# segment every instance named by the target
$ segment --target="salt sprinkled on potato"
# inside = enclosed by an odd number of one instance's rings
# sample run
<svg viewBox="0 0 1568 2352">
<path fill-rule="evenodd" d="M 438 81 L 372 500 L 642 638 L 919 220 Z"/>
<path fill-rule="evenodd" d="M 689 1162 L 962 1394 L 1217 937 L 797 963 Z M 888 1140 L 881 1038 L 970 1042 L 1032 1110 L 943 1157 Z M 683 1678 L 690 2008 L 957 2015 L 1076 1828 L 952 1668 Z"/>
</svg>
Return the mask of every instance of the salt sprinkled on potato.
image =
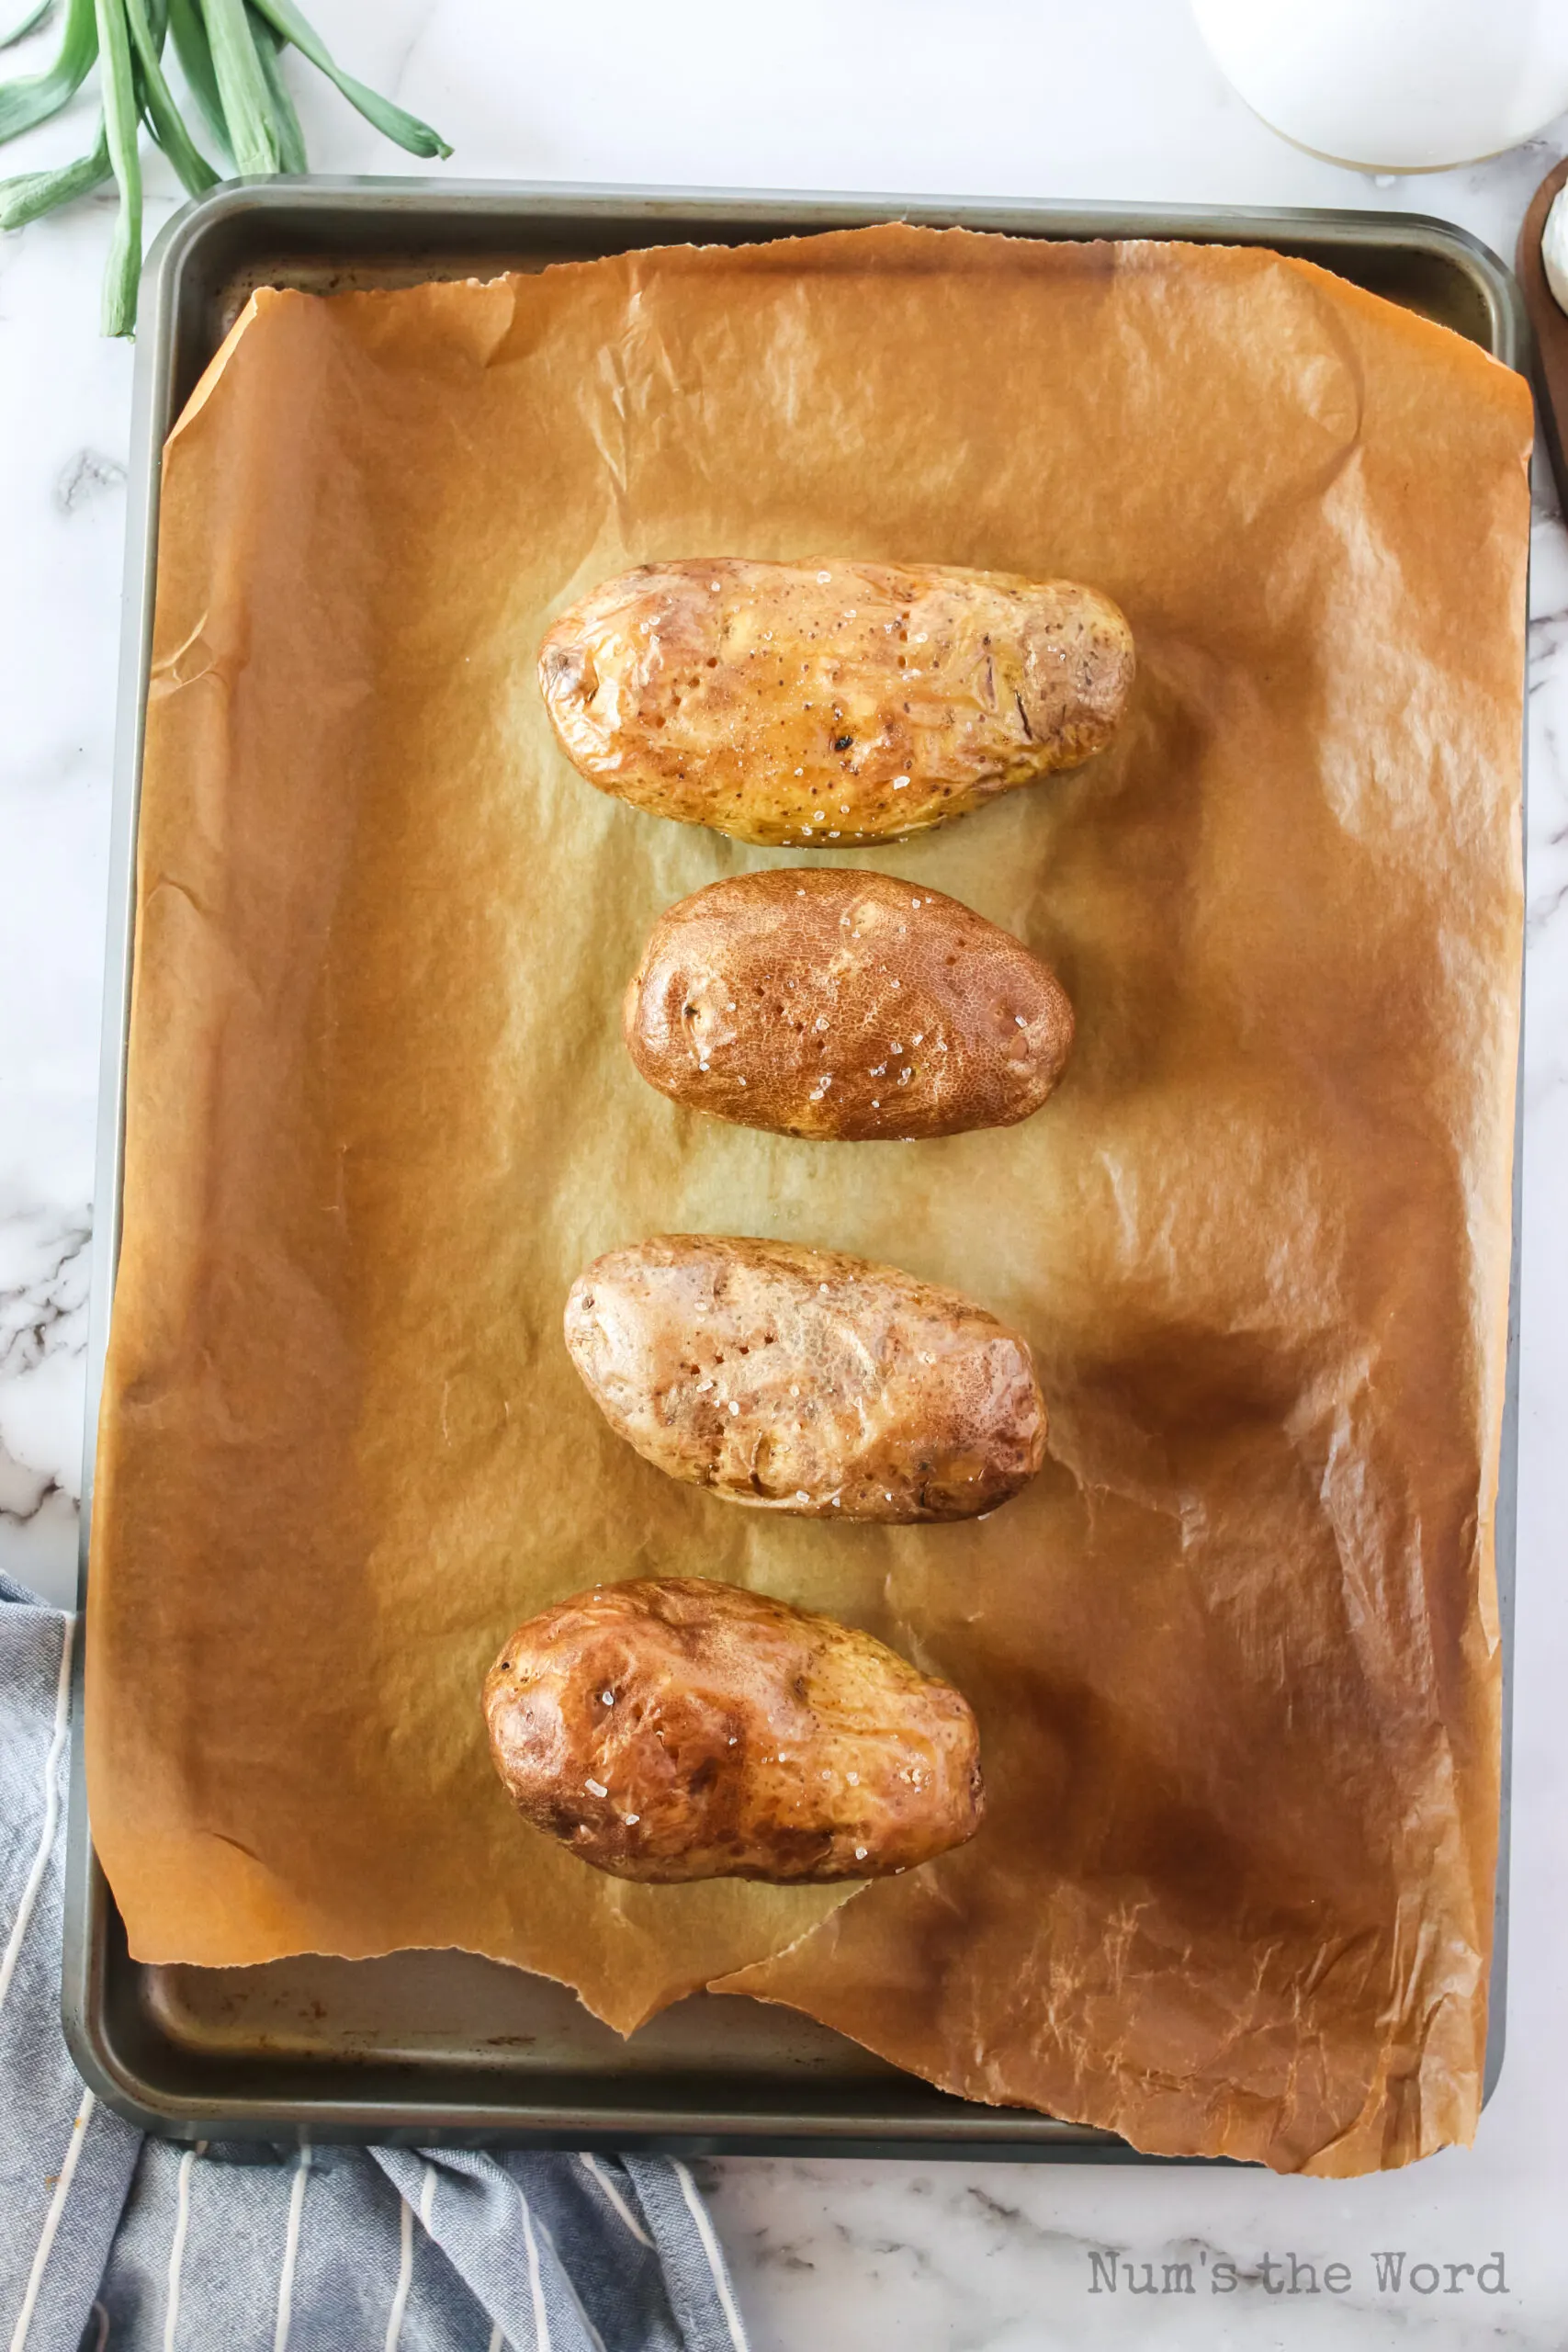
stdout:
<svg viewBox="0 0 1568 2352">
<path fill-rule="evenodd" d="M 728 1501 L 797 1516 L 902 1522 L 962 1520 L 987 1513 L 1020 1491 L 1042 1466 L 1047 1415 L 1025 1340 L 961 1294 L 842 1253 L 761 1239 L 666 1235 L 604 1255 L 573 1283 L 565 1312 L 565 1340 L 579 1374 L 613 1429 L 657 1468 Z"/>
<path fill-rule="evenodd" d="M 937 826 L 995 797 L 1084 761 L 1110 743 L 1130 699 L 1135 664 L 1127 620 L 1109 596 L 1081 584 L 964 570 L 841 562 L 773 563 L 728 559 L 654 563 L 603 582 L 558 619 L 542 644 L 537 673 L 546 707 L 566 756 L 592 784 L 648 811 L 762 844 L 809 849 L 877 842 Z"/>
<path fill-rule="evenodd" d="M 967 1702 L 949 1684 L 919 1671 L 869 1634 L 724 1582 L 673 1577 L 603 1585 L 556 1605 L 514 1631 L 487 1679 L 482 1698 L 494 1764 L 510 1796 L 526 1818 L 599 1871 L 656 1883 L 728 1876 L 786 1883 L 828 1883 L 898 1873 L 968 1839 L 984 1810 L 976 1724 Z"/>
<path fill-rule="evenodd" d="M 641 1076 L 677 1102 L 738 1124 L 804 1137 L 844 1141 L 909 1140 L 1013 1125 L 1038 1111 L 1062 1077 L 1075 1032 L 1071 1005 L 1054 974 L 1018 940 L 952 898 L 884 875 L 840 868 L 780 869 L 717 880 L 668 910 L 654 927 L 624 1001 L 626 1046 Z"/>
</svg>

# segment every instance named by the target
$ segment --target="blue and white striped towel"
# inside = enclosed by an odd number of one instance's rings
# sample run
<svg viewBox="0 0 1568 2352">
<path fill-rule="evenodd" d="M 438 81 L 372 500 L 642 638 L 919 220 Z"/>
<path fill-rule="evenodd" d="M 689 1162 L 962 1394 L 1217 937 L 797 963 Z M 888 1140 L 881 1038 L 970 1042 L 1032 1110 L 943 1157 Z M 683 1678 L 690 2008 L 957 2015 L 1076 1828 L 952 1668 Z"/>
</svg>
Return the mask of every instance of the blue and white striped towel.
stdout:
<svg viewBox="0 0 1568 2352">
<path fill-rule="evenodd" d="M 64 1769 L 73 1623 L 0 1575 L 0 2344 L 16 2352 L 746 2352 L 744 2331 L 712 2223 L 687 2168 L 661 2158 L 169 2144 L 147 2139 L 85 2091 L 58 2028 Z"/>
</svg>

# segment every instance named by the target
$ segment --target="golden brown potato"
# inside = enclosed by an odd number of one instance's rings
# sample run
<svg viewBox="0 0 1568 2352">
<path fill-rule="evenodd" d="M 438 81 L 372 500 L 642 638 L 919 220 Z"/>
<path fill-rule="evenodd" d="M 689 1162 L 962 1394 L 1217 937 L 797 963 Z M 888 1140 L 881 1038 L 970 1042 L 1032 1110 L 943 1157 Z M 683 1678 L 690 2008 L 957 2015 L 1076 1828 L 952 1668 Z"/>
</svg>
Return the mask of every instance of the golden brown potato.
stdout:
<svg viewBox="0 0 1568 2352">
<path fill-rule="evenodd" d="M 1019 1491 L 1042 1465 L 1046 1414 L 1026 1342 L 961 1295 L 844 1254 L 760 1239 L 673 1236 L 647 1240 L 604 1255 L 573 1283 L 565 1312 L 566 1342 L 581 1376 L 614 1429 L 658 1468 L 733 1502 L 805 1516 L 904 1522 L 965 1519 L 989 1511 Z"/>
<path fill-rule="evenodd" d="M 797 1883 L 869 1878 L 905 1870 L 966 1840 L 979 1825 L 983 1803 L 976 1724 L 968 1702 L 951 1685 L 920 1673 L 870 1634 L 722 1582 L 679 1578 L 603 1585 L 547 1610 L 513 1633 L 484 1685 L 483 1702 L 496 1770 L 523 1815 L 596 1868 L 625 1879 L 664 1883 L 728 1876 Z"/>
<path fill-rule="evenodd" d="M 547 707 L 567 755 L 589 781 L 646 810 L 758 843 L 800 847 L 874 842 L 921 831 L 1104 749 L 1126 707 L 1134 675 L 1133 639 L 1122 612 L 1106 595 L 1077 583 L 960 570 L 824 560 L 792 564 L 706 559 L 649 565 L 603 583 L 558 619 L 542 646 L 538 676 Z"/>
<path fill-rule="evenodd" d="M 800 1136 L 843 1140 L 914 1139 L 1015 1124 L 1040 1108 L 1062 1074 L 1073 1035 L 1072 1008 L 1054 975 L 1016 939 L 953 899 L 886 876 L 838 868 L 781 869 L 718 880 L 669 909 L 654 928 L 624 1002 L 627 1049 L 643 1078 L 679 1102 L 736 1123 Z"/>
</svg>

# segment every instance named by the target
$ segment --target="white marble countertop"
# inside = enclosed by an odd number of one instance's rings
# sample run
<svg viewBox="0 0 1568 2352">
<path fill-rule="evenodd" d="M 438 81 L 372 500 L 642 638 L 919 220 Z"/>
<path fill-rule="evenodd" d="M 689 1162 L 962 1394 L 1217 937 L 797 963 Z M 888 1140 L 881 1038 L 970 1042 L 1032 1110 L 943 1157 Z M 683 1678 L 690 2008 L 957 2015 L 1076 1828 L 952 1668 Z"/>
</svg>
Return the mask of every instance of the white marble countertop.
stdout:
<svg viewBox="0 0 1568 2352">
<path fill-rule="evenodd" d="M 1568 1522 L 1568 547 L 1544 469 L 1539 468 L 1530 677 L 1530 883 L 1520 1481 L 1508 2058 L 1473 2151 L 1449 2153 L 1401 2175 L 1334 2185 L 1221 2169 L 732 2160 L 709 2170 L 756 2352 L 897 2346 L 905 2352 L 1032 2352 L 1066 2346 L 1515 2348 L 1568 2346 L 1568 1597 L 1559 1530 Z M 310 13 L 347 64 L 441 125 L 464 175 L 1381 208 L 1435 213 L 1465 225 L 1509 257 L 1528 196 L 1568 140 L 1568 119 L 1540 142 L 1479 168 L 1397 183 L 1331 167 L 1275 139 L 1217 80 L 1179 0 L 808 0 L 750 14 L 715 0 L 604 1 L 584 16 L 501 0 L 310 0 Z M 63 1598 L 73 1577 L 106 848 L 130 355 L 96 337 L 97 279 L 109 218 L 100 198 L 0 244 L 0 1566 Z M 313 78 L 300 98 L 313 158 L 323 171 L 396 170 L 399 160 Z M 86 143 L 81 108 L 10 150 L 7 170 L 61 159 Z M 173 210 L 173 187 L 154 171 L 150 229 Z"/>
</svg>

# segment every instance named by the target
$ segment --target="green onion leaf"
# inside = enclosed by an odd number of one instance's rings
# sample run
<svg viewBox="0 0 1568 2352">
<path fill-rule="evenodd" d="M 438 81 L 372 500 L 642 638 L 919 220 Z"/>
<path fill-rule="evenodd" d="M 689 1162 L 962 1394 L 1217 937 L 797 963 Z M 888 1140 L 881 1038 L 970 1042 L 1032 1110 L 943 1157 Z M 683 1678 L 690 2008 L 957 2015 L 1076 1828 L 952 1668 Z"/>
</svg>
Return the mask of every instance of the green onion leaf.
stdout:
<svg viewBox="0 0 1568 2352">
<path fill-rule="evenodd" d="M 281 169 L 287 173 L 305 173 L 309 167 L 303 132 L 281 69 L 280 53 L 283 42 L 273 26 L 257 12 L 253 0 L 247 0 L 247 13 L 259 61 L 266 85 L 277 141 Z"/>
<path fill-rule="evenodd" d="M 0 230 L 16 230 L 97 187 L 110 176 L 111 169 L 105 129 L 101 116 L 96 145 L 87 155 L 52 170 L 30 172 L 0 181 Z"/>
<path fill-rule="evenodd" d="M 270 114 L 268 94 L 243 0 L 203 0 L 203 11 L 232 156 L 241 174 L 272 175 L 279 168 L 278 144 Z"/>
<path fill-rule="evenodd" d="M 54 64 L 41 74 L 24 77 L 0 87 L 0 142 L 12 138 L 57 114 L 79 88 L 96 55 L 98 42 L 95 18 L 95 0 L 69 0 L 60 47 Z"/>
<path fill-rule="evenodd" d="M 163 71 L 160 56 L 162 23 L 155 33 L 148 17 L 145 0 L 124 0 L 142 110 L 156 141 L 168 157 L 189 194 L 198 195 L 218 183 L 218 174 L 196 148 L 176 108 Z"/>
<path fill-rule="evenodd" d="M 195 145 L 164 70 L 164 49 L 170 36 L 193 98 L 223 158 L 243 174 L 260 176 L 308 169 L 304 138 L 282 64 L 281 50 L 291 44 L 321 71 L 374 127 L 412 153 L 446 157 L 452 151 L 434 130 L 342 71 L 291 0 L 65 0 L 59 52 L 49 71 L 0 86 L 0 142 L 50 118 L 64 107 L 97 60 L 104 103 L 93 150 L 65 165 L 0 179 L 0 229 L 15 229 L 114 177 L 119 198 L 104 285 L 104 331 L 127 335 L 134 329 L 141 253 L 143 195 L 139 143 L 142 121 L 193 195 L 213 187 L 220 175 Z M 0 48 L 44 22 L 54 0 L 39 0 Z"/>
<path fill-rule="evenodd" d="M 180 67 L 208 132 L 222 156 L 231 161 L 227 127 L 207 32 L 195 0 L 168 0 L 169 28 Z"/>
<path fill-rule="evenodd" d="M 138 138 L 139 119 L 124 0 L 96 0 L 96 7 L 107 148 L 120 198 L 105 277 L 103 295 L 103 332 L 109 335 L 129 335 L 134 331 L 138 281 L 141 256 L 141 182 Z"/>
<path fill-rule="evenodd" d="M 258 11 L 332 81 L 352 106 L 380 132 L 405 150 L 422 157 L 448 157 L 453 150 L 430 126 L 372 91 L 338 67 L 321 40 L 290 0 L 254 0 Z"/>
<path fill-rule="evenodd" d="M 38 0 L 38 4 L 8 32 L 0 37 L 0 51 L 14 46 L 41 26 L 51 11 L 55 0 Z"/>
</svg>

